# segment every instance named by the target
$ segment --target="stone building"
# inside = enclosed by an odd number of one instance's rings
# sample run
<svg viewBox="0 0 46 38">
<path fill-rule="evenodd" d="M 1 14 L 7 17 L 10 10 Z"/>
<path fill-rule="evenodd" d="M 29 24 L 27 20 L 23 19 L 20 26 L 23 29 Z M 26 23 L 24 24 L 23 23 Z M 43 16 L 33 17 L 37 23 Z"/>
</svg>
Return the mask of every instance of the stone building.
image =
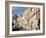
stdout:
<svg viewBox="0 0 46 38">
<path fill-rule="evenodd" d="M 40 9 L 38 8 L 27 8 L 27 10 L 25 10 L 23 14 L 18 16 L 17 21 L 16 25 L 17 24 L 16 26 L 18 26 L 18 28 L 21 28 L 22 26 L 23 30 L 38 30 L 40 27 L 40 23 L 38 27 L 38 23 L 40 19 Z"/>
</svg>

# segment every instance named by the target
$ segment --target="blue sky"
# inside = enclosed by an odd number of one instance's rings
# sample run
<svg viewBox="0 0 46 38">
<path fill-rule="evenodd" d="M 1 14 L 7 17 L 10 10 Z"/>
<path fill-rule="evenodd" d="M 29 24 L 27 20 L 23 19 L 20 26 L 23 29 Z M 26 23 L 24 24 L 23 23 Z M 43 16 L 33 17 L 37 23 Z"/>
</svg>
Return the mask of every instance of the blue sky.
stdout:
<svg viewBox="0 0 46 38">
<path fill-rule="evenodd" d="M 27 8 L 25 7 L 12 7 L 12 16 L 17 15 L 19 15 L 23 13 Z"/>
</svg>

